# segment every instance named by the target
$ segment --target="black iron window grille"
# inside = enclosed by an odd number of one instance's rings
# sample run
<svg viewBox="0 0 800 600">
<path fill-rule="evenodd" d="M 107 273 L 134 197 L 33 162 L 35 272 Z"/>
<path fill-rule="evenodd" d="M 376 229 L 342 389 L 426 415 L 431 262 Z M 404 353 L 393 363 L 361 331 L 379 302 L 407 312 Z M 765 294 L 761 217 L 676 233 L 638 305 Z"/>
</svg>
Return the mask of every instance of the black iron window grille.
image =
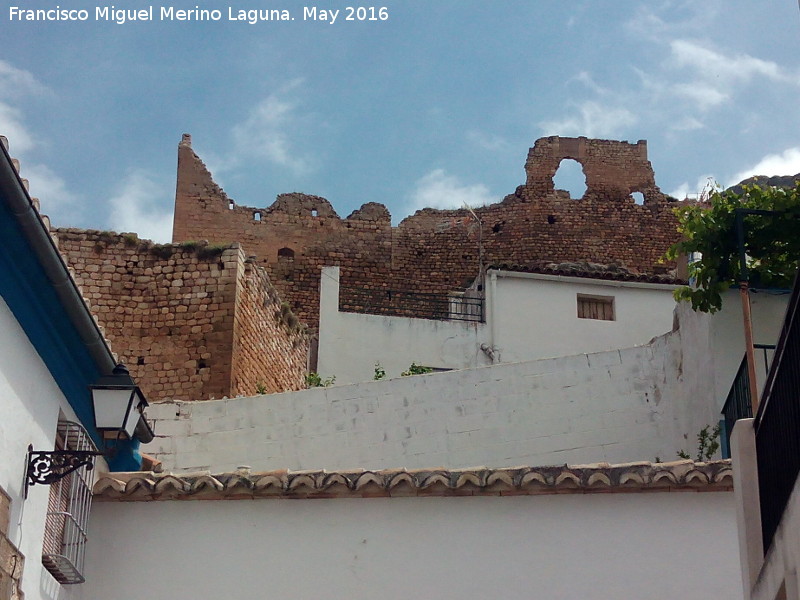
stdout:
<svg viewBox="0 0 800 600">
<path fill-rule="evenodd" d="M 42 563 L 60 584 L 76 584 L 84 582 L 83 570 L 87 537 L 86 531 L 92 498 L 91 491 L 93 483 L 93 457 L 98 454 L 94 445 L 84 428 L 80 424 L 64 420 L 58 422 L 56 452 L 39 454 L 50 454 L 50 458 L 41 457 L 39 475 L 43 479 L 37 483 L 50 483 L 50 492 L 46 519 L 42 558 Z M 58 473 L 58 479 L 55 475 L 48 477 L 52 473 Z M 56 479 L 51 483 L 48 478 Z"/>
</svg>

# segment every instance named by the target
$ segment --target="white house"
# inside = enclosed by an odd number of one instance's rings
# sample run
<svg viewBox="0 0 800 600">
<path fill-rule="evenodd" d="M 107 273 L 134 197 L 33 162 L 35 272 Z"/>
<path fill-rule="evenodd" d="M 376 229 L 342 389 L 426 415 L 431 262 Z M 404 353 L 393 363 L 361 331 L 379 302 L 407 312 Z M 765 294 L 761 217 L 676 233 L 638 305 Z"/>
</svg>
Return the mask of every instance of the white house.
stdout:
<svg viewBox="0 0 800 600">
<path fill-rule="evenodd" d="M 439 320 L 346 312 L 339 311 L 339 267 L 322 268 L 318 362 L 318 372 L 326 378 L 335 376 L 335 384 L 353 383 L 372 379 L 376 362 L 380 364 L 389 377 L 398 376 L 413 363 L 440 370 L 469 368 L 504 362 L 513 362 L 597 352 L 640 345 L 672 329 L 675 303 L 672 293 L 676 286 L 657 276 L 637 276 L 625 273 L 576 271 L 581 275 L 566 275 L 553 269 L 537 272 L 490 269 L 485 278 L 485 305 Z M 451 302 L 457 309 L 460 298 L 454 297 Z"/>
<path fill-rule="evenodd" d="M 32 600 L 75 597 L 75 585 L 84 579 L 83 557 L 89 544 L 85 534 L 90 504 L 94 456 L 79 453 L 108 447 L 95 423 L 95 415 L 88 387 L 113 371 L 116 363 L 58 252 L 47 227 L 18 174 L 18 164 L 9 157 L 5 138 L 0 137 L 0 230 L 3 247 L 0 257 L 0 442 L 0 597 Z M 117 442 L 108 463 L 98 456 L 98 469 L 136 470 L 142 464 L 137 449 L 140 440 L 152 439 L 145 421 L 134 414 L 137 439 Z M 51 475 L 65 473 L 65 477 L 51 482 Z M 51 453 L 55 450 L 72 453 L 68 455 Z"/>
<path fill-rule="evenodd" d="M 677 286 L 663 277 L 633 275 L 629 273 L 551 269 L 538 273 L 490 269 L 485 279 L 485 305 L 476 318 L 425 319 L 339 311 L 339 267 L 322 268 L 318 360 L 318 371 L 324 379 L 335 377 L 335 386 L 372 380 L 377 363 L 389 377 L 397 377 L 413 363 L 439 370 L 460 369 L 622 349 L 648 344 L 653 338 L 674 330 L 676 304 L 672 295 Z M 697 315 L 700 325 L 708 330 L 708 352 L 714 356 L 715 368 L 708 373 L 714 383 L 714 397 L 720 409 L 744 353 L 741 309 L 737 294 L 732 291 L 724 297 L 723 309 L 714 315 Z M 756 343 L 775 345 L 789 295 L 764 292 L 752 295 L 752 309 Z M 772 351 L 758 352 L 760 383 L 767 372 L 764 360 Z"/>
</svg>

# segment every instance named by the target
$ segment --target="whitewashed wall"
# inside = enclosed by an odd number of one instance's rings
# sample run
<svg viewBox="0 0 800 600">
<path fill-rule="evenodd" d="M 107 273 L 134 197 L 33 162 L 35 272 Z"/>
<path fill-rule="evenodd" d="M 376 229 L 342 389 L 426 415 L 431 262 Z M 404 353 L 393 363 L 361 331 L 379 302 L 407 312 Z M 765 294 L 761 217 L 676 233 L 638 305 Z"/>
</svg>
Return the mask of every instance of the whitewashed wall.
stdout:
<svg viewBox="0 0 800 600">
<path fill-rule="evenodd" d="M 337 385 L 367 381 L 373 379 L 375 362 L 379 362 L 389 377 L 399 376 L 411 363 L 445 369 L 462 369 L 490 364 L 494 361 L 480 349 L 482 344 L 495 349 L 494 362 L 512 362 L 596 352 L 642 344 L 671 329 L 675 303 L 672 297 L 674 286 L 623 282 L 491 270 L 486 285 L 486 323 L 422 319 L 339 312 L 339 267 L 327 267 L 322 269 L 318 370 L 323 377 L 335 376 Z M 605 321 L 577 318 L 577 294 L 614 296 L 616 321 Z"/>
<path fill-rule="evenodd" d="M 722 310 L 711 317 L 712 349 L 715 355 L 715 395 L 724 399 L 727 394 L 744 354 L 744 334 L 741 302 L 738 290 L 729 290 L 723 297 Z M 789 298 L 788 294 L 779 295 L 763 293 L 751 293 L 751 306 L 753 325 L 754 343 L 769 344 L 776 344 L 779 336 Z M 757 365 L 757 377 L 760 390 L 766 381 L 766 369 L 763 352 L 757 349 L 756 353 Z M 767 356 L 771 359 L 772 351 Z"/>
<path fill-rule="evenodd" d="M 795 484 L 770 549 L 765 557 L 763 566 L 753 588 L 751 598 L 755 600 L 772 600 L 779 597 L 778 592 L 783 584 L 785 587 L 787 599 L 795 600 L 800 597 L 800 478 Z"/>
<path fill-rule="evenodd" d="M 713 363 L 707 321 L 689 311 L 681 328 L 644 346 L 599 353 L 516 363 L 505 363 L 478 368 L 273 395 L 187 403 L 164 403 L 150 406 L 149 413 L 157 438 L 142 449 L 163 461 L 166 469 L 227 471 L 245 464 L 256 469 L 289 469 L 408 468 L 533 465 L 673 459 L 679 449 L 691 450 L 698 430 L 720 419 L 713 397 Z"/>
<path fill-rule="evenodd" d="M 84 599 L 138 600 L 143 597 L 194 600 L 200 598 L 252 599 L 257 598 L 400 600 L 415 598 L 455 600 L 502 597 L 507 600 L 542 598 L 550 600 L 645 598 L 695 600 L 742 599 L 732 493 L 680 493 L 606 494 L 537 496 L 362 499 L 179 501 L 95 504 L 90 530 L 92 539 L 87 558 L 87 582 L 81 586 Z"/>
<path fill-rule="evenodd" d="M 337 385 L 373 380 L 375 363 L 379 362 L 389 377 L 397 377 L 413 363 L 440 368 L 457 369 L 490 364 L 490 360 L 479 348 L 485 340 L 485 324 L 460 321 L 446 321 L 339 312 L 339 267 L 324 267 L 322 271 L 320 294 L 320 318 L 318 370 L 323 377 L 335 376 Z"/>
<path fill-rule="evenodd" d="M 44 526 L 50 487 L 39 485 L 31 488 L 27 500 L 23 500 L 27 448 L 30 443 L 36 449 L 53 450 L 59 410 L 68 418 L 75 419 L 74 413 L 36 351 L 4 301 L 0 297 L 0 484 L 11 497 L 10 525 L 8 537 L 26 557 L 22 580 L 23 590 L 26 600 L 64 599 L 71 598 L 70 588 L 59 585 L 41 564 Z"/>
<path fill-rule="evenodd" d="M 672 330 L 675 302 L 671 294 L 675 286 L 624 282 L 499 271 L 491 271 L 487 285 L 488 295 L 487 325 L 492 338 L 489 344 L 497 346 L 503 363 L 595 352 L 646 344 L 651 339 Z M 614 321 L 577 318 L 577 295 L 614 297 Z"/>
</svg>

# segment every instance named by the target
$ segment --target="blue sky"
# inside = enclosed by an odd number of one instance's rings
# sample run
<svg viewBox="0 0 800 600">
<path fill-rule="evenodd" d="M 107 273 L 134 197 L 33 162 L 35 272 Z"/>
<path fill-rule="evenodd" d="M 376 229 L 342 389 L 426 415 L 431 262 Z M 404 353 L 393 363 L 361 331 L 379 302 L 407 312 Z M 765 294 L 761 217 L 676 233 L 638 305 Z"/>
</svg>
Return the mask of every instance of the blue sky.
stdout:
<svg viewBox="0 0 800 600">
<path fill-rule="evenodd" d="M 280 193 L 298 191 L 327 197 L 342 217 L 369 201 L 386 203 L 396 222 L 422 206 L 449 207 L 497 201 L 523 183 L 526 152 L 538 137 L 556 135 L 647 141 L 657 183 L 665 193 L 699 193 L 709 176 L 726 186 L 752 174 L 794 174 L 800 172 L 800 10 L 796 0 L 627 1 L 623 0 L 384 0 L 390 18 L 373 22 L 344 22 L 346 2 L 322 2 L 317 7 L 342 10 L 336 23 L 302 21 L 303 6 L 315 6 L 290 0 L 242 3 L 153 3 L 156 21 L 119 24 L 94 20 L 95 2 L 59 0 L 59 7 L 90 10 L 88 22 L 11 22 L 7 2 L 0 11 L 4 53 L 0 57 L 0 133 L 9 137 L 12 152 L 55 225 L 133 231 L 161 242 L 170 240 L 177 146 L 183 132 L 192 133 L 194 146 L 228 194 L 240 204 L 264 208 Z M 224 15 L 219 22 L 158 21 L 160 6 L 218 8 Z M 228 7 L 288 9 L 295 21 L 250 23 L 226 20 Z M 56 1 L 10 0 L 22 8 L 55 8 Z M 150 6 L 143 2 L 117 2 L 117 9 Z"/>
</svg>

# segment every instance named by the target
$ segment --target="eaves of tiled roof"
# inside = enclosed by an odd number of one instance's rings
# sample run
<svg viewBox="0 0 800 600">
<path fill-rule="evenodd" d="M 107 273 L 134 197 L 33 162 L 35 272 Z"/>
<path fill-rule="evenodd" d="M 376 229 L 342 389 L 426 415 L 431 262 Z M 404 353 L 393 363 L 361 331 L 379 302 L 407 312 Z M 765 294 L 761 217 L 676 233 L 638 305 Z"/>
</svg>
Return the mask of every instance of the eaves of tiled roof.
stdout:
<svg viewBox="0 0 800 600">
<path fill-rule="evenodd" d="M 673 272 L 655 273 L 639 273 L 630 271 L 624 268 L 611 265 L 600 265 L 592 263 L 540 263 L 524 265 L 503 263 L 490 266 L 493 270 L 574 277 L 603 280 L 672 285 L 684 285 L 688 282 L 679 278 Z"/>
<path fill-rule="evenodd" d="M 460 469 L 317 471 L 285 471 L 252 472 L 245 468 L 232 472 L 213 475 L 207 472 L 179 474 L 146 472 L 110 473 L 100 478 L 94 485 L 95 500 L 102 501 L 205 500 L 220 499 L 382 497 L 437 496 L 488 496 L 691 491 L 731 491 L 734 485 L 730 460 L 701 463 L 685 460 L 667 463 L 640 462 L 612 465 L 605 463 L 586 465 L 496 468 L 479 467 Z"/>
</svg>

